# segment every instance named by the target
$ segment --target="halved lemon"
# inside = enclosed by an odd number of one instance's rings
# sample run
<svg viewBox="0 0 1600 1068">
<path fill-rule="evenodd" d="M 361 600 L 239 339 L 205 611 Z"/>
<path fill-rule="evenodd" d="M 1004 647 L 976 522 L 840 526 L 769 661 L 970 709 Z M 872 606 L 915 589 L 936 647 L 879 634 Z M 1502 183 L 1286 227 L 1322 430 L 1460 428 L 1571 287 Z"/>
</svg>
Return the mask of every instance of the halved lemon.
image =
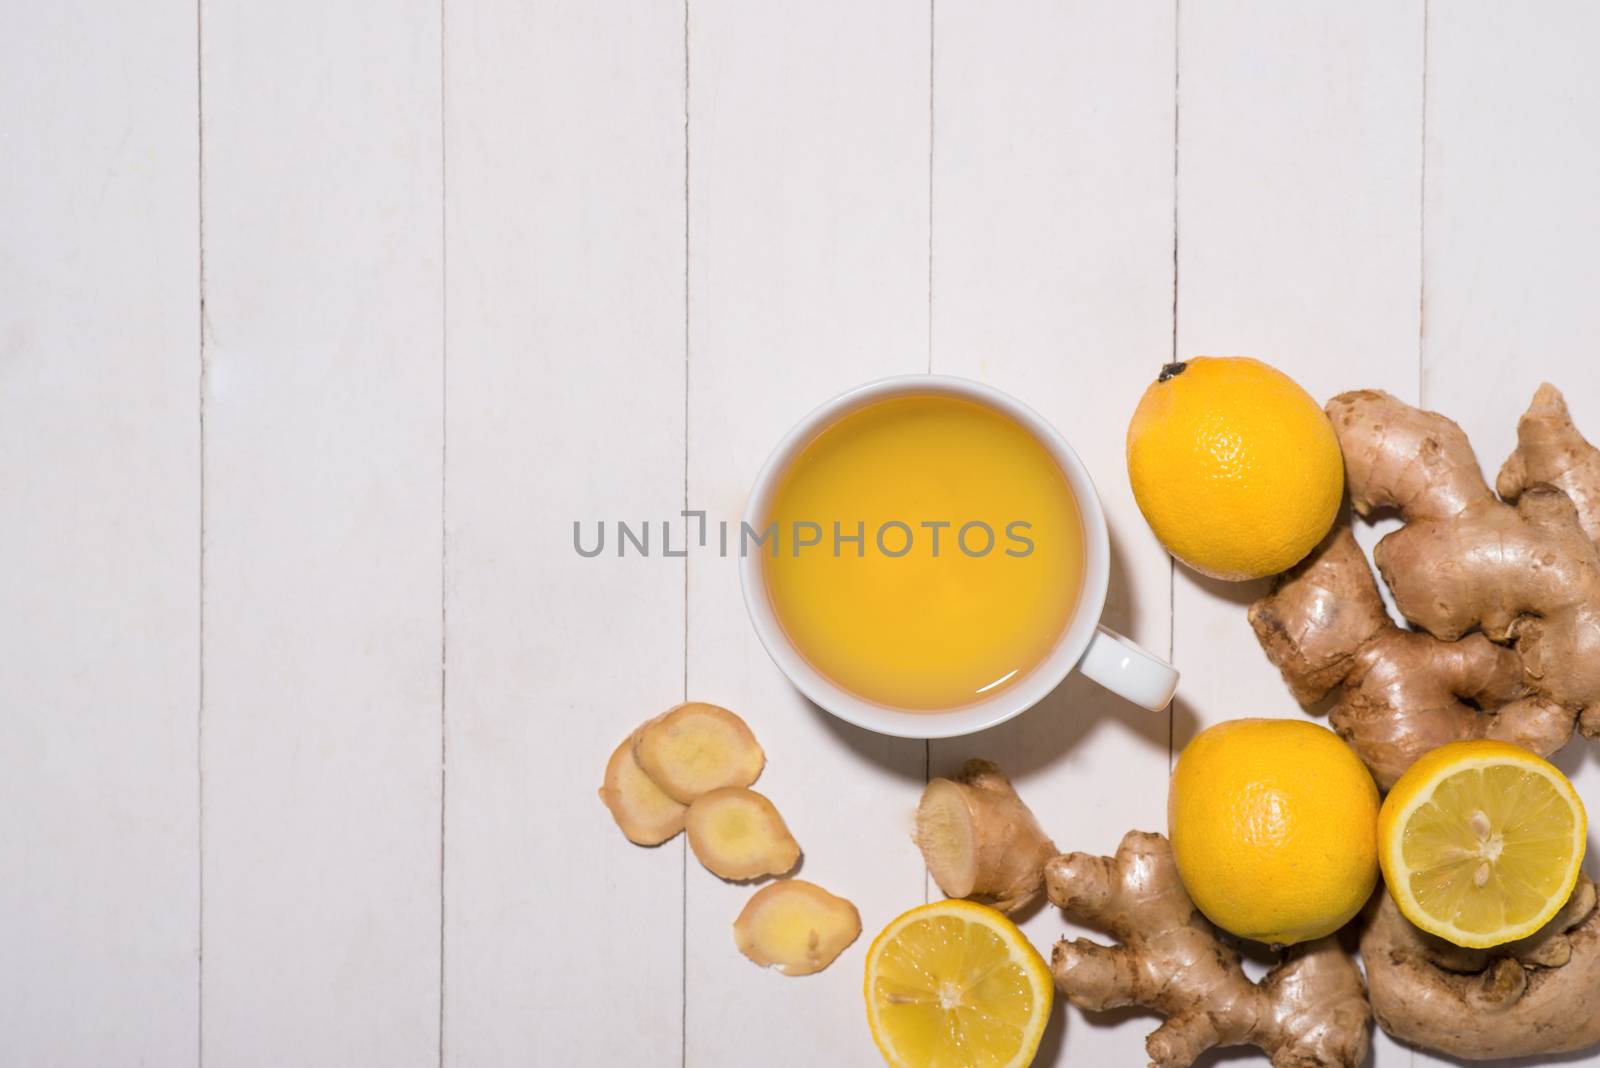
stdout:
<svg viewBox="0 0 1600 1068">
<path fill-rule="evenodd" d="M 895 1068 L 1023 1068 L 1031 1064 L 1050 1015 L 1054 987 L 1046 963 L 1016 926 L 999 911 L 967 901 L 952 899 L 916 907 L 890 922 L 872 943 L 865 961 L 865 998 L 870 1031 L 887 1062 Z"/>
<path fill-rule="evenodd" d="M 1530 935 L 1554 916 L 1572 893 L 1585 851 L 1586 817 L 1584 806 L 1567 778 L 1549 762 L 1510 743 L 1482 740 L 1447 744 L 1425 755 L 1400 777 L 1386 799 L 1379 815 L 1380 862 L 1387 888 L 1403 915 L 1416 926 L 1463 947 L 1488 948 Z"/>
</svg>

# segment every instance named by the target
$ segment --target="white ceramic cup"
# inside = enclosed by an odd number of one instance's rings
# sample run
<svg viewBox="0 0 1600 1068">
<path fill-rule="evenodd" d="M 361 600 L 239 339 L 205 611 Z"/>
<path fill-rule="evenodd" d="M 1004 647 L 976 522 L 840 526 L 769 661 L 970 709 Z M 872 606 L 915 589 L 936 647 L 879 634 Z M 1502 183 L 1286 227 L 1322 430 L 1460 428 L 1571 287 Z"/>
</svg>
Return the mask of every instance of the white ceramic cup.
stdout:
<svg viewBox="0 0 1600 1068">
<path fill-rule="evenodd" d="M 1160 710 L 1168 704 L 1177 686 L 1178 671 L 1100 623 L 1109 577 L 1109 541 L 1104 512 L 1086 468 L 1060 433 L 1035 411 L 1000 390 L 963 378 L 920 374 L 881 379 L 847 391 L 814 409 L 783 437 L 759 473 L 747 503 L 744 521 L 757 530 L 763 529 L 775 490 L 794 459 L 819 433 L 850 412 L 888 398 L 917 395 L 948 395 L 981 404 L 1002 414 L 1029 431 L 1047 450 L 1064 474 L 1076 501 L 1084 526 L 1085 574 L 1074 615 L 1048 656 L 1015 684 L 986 698 L 942 711 L 908 710 L 874 702 L 841 687 L 816 670 L 793 645 L 774 613 L 765 585 L 759 550 L 740 557 L 740 573 L 745 603 L 758 636 L 775 663 L 806 697 L 835 716 L 871 731 L 898 737 L 939 738 L 969 734 L 1011 719 L 1041 701 L 1075 668 L 1096 683 L 1149 710 Z"/>
</svg>

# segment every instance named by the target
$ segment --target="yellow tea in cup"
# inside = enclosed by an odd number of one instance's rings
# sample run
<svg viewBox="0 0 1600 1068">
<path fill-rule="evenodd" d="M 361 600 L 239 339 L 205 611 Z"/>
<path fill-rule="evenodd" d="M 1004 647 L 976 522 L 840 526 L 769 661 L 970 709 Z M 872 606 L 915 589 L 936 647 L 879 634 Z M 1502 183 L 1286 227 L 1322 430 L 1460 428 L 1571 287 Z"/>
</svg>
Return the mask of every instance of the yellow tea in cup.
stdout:
<svg viewBox="0 0 1600 1068">
<path fill-rule="evenodd" d="M 860 697 L 891 707 L 927 711 L 959 708 L 1016 684 L 1049 654 L 1074 614 L 1084 574 L 1084 533 L 1079 510 L 1065 476 L 1041 441 L 1004 414 L 960 397 L 932 393 L 879 399 L 841 417 L 805 445 L 784 473 L 767 514 L 766 541 L 749 551 L 761 553 L 764 582 L 774 614 L 793 645 L 815 670 Z"/>
</svg>

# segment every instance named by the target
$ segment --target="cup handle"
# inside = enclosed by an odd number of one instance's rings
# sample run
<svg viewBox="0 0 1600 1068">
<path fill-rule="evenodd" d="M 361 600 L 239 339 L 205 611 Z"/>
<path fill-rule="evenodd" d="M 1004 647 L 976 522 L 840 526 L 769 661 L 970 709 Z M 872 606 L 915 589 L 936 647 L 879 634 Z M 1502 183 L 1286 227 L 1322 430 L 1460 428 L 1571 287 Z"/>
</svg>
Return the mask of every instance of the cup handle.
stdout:
<svg viewBox="0 0 1600 1068">
<path fill-rule="evenodd" d="M 1131 702 L 1152 711 L 1160 711 L 1170 703 L 1178 684 L 1179 674 L 1175 668 L 1144 650 L 1129 639 L 1104 626 L 1098 626 L 1078 667 L 1079 671 L 1091 680 Z"/>
</svg>

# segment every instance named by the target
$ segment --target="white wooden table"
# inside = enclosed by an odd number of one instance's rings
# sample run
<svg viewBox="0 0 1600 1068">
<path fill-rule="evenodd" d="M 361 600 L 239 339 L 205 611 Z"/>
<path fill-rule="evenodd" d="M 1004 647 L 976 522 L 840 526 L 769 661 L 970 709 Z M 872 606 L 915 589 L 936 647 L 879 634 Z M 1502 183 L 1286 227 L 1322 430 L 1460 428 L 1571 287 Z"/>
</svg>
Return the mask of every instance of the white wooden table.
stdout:
<svg viewBox="0 0 1600 1068">
<path fill-rule="evenodd" d="M 763 782 L 806 847 L 805 875 L 856 900 L 869 934 L 929 891 L 906 830 L 924 778 L 980 754 L 1007 765 L 1062 846 L 1107 852 L 1129 827 L 1161 829 L 1170 757 L 1201 725 L 1241 715 L 1301 715 L 1249 633 L 1243 607 L 1262 587 L 1215 585 L 1171 566 L 1134 509 L 1121 463 L 1126 416 L 1157 367 L 1175 354 L 1249 353 L 1276 361 L 1318 396 L 1370 385 L 1445 411 L 1467 427 L 1491 471 L 1510 450 L 1516 417 L 1541 379 L 1555 381 L 1599 438 L 1600 8 L 1581 0 L 1023 2 L 336 0 L 9 3 L 0 34 L 0 674 L 0 1064 L 38 1066 L 872 1065 L 857 979 L 867 937 L 820 977 L 796 981 L 759 971 L 734 952 L 727 926 L 749 892 L 705 875 L 677 840 L 653 851 L 625 843 L 593 795 L 607 753 L 633 723 L 690 694 L 748 716 L 772 758 Z M 987 735 L 925 745 L 846 729 L 808 707 L 768 662 L 747 623 L 731 558 L 578 558 L 572 521 L 735 516 L 767 448 L 809 406 L 861 380 L 917 369 L 968 375 L 1016 393 L 1060 425 L 1095 473 L 1111 517 L 1116 558 L 1108 620 L 1184 670 L 1171 714 L 1148 715 L 1074 680 L 1031 714 Z M 1040 1064 L 1136 1065 L 1152 1018 L 1058 1012 Z M 1576 742 L 1561 759 L 1592 803 L 1600 803 L 1596 749 Z M 1436 1064 L 1377 1037 L 1378 1066 Z M 1042 948 L 1065 929 L 1046 908 L 1026 924 Z"/>
</svg>

